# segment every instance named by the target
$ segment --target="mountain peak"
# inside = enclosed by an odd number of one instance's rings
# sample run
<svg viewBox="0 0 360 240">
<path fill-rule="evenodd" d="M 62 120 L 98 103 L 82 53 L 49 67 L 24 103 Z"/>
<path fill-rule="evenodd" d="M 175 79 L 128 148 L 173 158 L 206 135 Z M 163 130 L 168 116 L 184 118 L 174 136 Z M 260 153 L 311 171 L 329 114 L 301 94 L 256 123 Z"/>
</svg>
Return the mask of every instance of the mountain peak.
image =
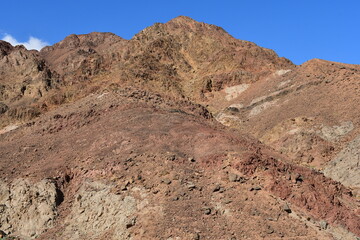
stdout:
<svg viewBox="0 0 360 240">
<path fill-rule="evenodd" d="M 189 17 L 185 16 L 178 16 L 165 23 L 156 23 L 144 29 L 134 36 L 133 39 L 148 39 L 150 35 L 161 36 L 169 34 L 174 35 L 172 34 L 179 35 L 188 35 L 189 33 L 193 33 L 207 35 L 213 35 L 211 36 L 220 35 L 218 36 L 225 34 L 230 36 L 224 29 L 218 26 L 197 21 Z"/>
<path fill-rule="evenodd" d="M 198 23 L 197 21 L 187 16 L 181 16 L 183 15 L 179 16 L 170 20 L 169 22 L 184 23 Z"/>
</svg>

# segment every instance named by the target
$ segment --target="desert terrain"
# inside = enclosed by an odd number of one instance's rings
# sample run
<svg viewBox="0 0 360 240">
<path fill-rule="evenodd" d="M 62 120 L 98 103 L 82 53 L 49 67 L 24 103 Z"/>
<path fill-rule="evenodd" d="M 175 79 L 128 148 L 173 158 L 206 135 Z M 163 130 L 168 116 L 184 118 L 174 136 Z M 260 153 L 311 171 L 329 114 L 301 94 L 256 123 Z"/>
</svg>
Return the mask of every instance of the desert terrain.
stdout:
<svg viewBox="0 0 360 240">
<path fill-rule="evenodd" d="M 251 42 L 235 39 L 222 28 L 181 16 L 164 23 L 156 23 L 127 40 L 110 33 L 93 33 L 67 36 L 64 40 L 38 51 L 0 41 L 0 229 L 4 239 L 195 239 L 222 239 L 226 240 L 247 239 L 360 239 L 360 127 L 359 117 L 360 66 L 314 59 L 299 65 Z"/>
</svg>

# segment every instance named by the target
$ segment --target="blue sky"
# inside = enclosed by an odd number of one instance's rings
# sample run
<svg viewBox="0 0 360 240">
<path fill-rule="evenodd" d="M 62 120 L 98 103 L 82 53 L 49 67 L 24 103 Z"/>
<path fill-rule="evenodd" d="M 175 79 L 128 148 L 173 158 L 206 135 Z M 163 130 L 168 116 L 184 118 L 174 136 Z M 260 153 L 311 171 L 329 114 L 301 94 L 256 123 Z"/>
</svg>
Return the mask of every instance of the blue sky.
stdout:
<svg viewBox="0 0 360 240">
<path fill-rule="evenodd" d="M 149 1 L 141 0 L 126 1 L 104 0 L 100 1 L 68 0 L 57 1 L 41 0 L 12 0 L 1 2 L 0 27 L 0 39 L 10 36 L 19 43 L 27 42 L 31 36 L 33 41 L 40 39 L 49 44 L 54 44 L 72 33 L 81 34 L 95 31 L 106 32 L 112 32 L 124 38 L 129 39 L 135 34 L 144 28 L 156 22 L 165 22 L 180 15 L 189 16 L 196 20 L 217 25 L 222 27 L 233 36 L 239 39 L 251 41 L 261 46 L 275 50 L 281 56 L 287 57 L 295 63 L 300 64 L 313 58 L 318 58 L 347 63 L 360 64 L 360 0 L 303 0 L 299 1 L 291 0 L 216 0 L 191 0 L 172 1 L 158 0 Z M 32 42 L 38 46 L 42 47 L 42 42 Z"/>
</svg>

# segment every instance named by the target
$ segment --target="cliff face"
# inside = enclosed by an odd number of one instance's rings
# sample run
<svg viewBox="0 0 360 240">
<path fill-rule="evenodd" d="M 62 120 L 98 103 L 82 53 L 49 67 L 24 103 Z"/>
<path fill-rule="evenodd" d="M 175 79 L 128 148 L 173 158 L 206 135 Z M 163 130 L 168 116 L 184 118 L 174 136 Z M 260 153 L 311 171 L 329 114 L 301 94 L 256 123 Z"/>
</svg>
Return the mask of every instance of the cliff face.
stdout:
<svg viewBox="0 0 360 240">
<path fill-rule="evenodd" d="M 304 239 L 353 239 L 360 234 L 358 153 L 359 117 L 358 96 L 359 66 L 314 59 L 298 67 L 269 49 L 262 48 L 253 43 L 233 38 L 220 27 L 195 21 L 190 18 L 181 16 L 166 23 L 156 23 L 127 40 L 110 33 L 95 33 L 68 36 L 62 41 L 36 52 L 0 40 L 0 229 L 18 238 L 55 239 L 275 239 L 279 238 Z"/>
</svg>

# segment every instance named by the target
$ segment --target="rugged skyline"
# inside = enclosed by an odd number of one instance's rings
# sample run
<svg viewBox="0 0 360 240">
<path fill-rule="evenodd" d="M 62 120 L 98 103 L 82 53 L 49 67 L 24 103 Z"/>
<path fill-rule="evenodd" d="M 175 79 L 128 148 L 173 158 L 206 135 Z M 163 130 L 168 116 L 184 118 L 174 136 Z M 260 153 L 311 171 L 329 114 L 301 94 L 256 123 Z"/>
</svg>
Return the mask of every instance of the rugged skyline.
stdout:
<svg viewBox="0 0 360 240">
<path fill-rule="evenodd" d="M 136 2 L 122 2 L 111 0 L 107 0 L 100 4 L 81 0 L 74 2 L 67 1 L 63 4 L 39 0 L 29 2 L 25 1 L 17 2 L 6 1 L 2 4 L 2 8 L 7 10 L 0 15 L 0 40 L 8 33 L 19 42 L 27 42 L 31 36 L 39 39 L 52 45 L 71 34 L 86 34 L 92 32 L 112 32 L 126 39 L 130 39 L 141 30 L 156 22 L 164 23 L 180 15 L 185 15 L 201 22 L 211 23 L 222 27 L 236 38 L 257 43 L 261 46 L 275 50 L 280 56 L 288 58 L 298 65 L 313 58 L 317 58 L 352 64 L 360 64 L 360 48 L 357 41 L 359 34 L 358 28 L 360 21 L 357 11 L 360 7 L 360 3 L 355 0 L 350 0 L 343 2 L 319 0 L 314 2 L 308 0 L 299 2 L 275 0 L 270 2 L 265 0 L 255 1 L 240 1 L 230 0 L 223 2 L 213 0 L 207 1 L 177 1 L 167 2 L 163 0 L 152 1 L 140 0 Z"/>
</svg>

